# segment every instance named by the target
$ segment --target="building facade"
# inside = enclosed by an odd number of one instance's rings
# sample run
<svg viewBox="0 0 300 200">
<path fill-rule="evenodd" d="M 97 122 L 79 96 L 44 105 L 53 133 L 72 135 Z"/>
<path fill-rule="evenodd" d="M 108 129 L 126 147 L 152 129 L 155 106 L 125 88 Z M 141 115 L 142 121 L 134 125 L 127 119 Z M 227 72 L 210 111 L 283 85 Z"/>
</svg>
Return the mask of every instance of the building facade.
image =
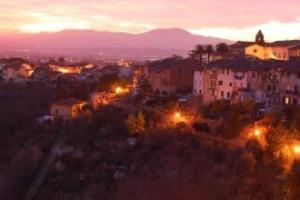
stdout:
<svg viewBox="0 0 300 200">
<path fill-rule="evenodd" d="M 173 58 L 169 58 L 164 60 L 151 63 L 147 65 L 148 80 L 152 87 L 153 92 L 157 94 L 164 95 L 168 95 L 178 93 L 192 93 L 193 87 L 193 82 L 194 70 L 199 67 L 199 63 L 192 59 L 184 59 L 175 57 Z"/>
<path fill-rule="evenodd" d="M 61 100 L 63 101 L 54 102 L 51 106 L 51 115 L 56 119 L 69 120 L 77 118 L 80 114 L 83 108 L 87 103 L 88 102 L 72 99 Z"/>
</svg>

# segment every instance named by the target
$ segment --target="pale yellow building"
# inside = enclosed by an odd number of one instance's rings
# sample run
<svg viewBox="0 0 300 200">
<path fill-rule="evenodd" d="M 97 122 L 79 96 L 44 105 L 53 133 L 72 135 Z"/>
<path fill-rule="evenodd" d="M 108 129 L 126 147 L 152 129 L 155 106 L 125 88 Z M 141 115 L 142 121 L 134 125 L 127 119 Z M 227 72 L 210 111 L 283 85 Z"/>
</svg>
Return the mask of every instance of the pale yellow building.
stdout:
<svg viewBox="0 0 300 200">
<path fill-rule="evenodd" d="M 256 36 L 255 42 L 252 44 L 245 47 L 245 55 L 252 56 L 258 58 L 262 60 L 267 60 L 272 59 L 277 60 L 281 60 L 285 61 L 290 60 L 291 57 L 300 57 L 300 40 L 290 40 L 276 41 L 271 43 L 265 42 L 263 32 L 259 31 Z"/>
<path fill-rule="evenodd" d="M 283 43 L 274 44 L 270 43 L 260 44 L 254 44 L 250 46 L 245 49 L 245 54 L 248 55 L 253 56 L 262 60 L 267 60 L 271 59 L 280 60 L 289 60 L 290 58 L 289 51 L 290 45 L 287 43 L 284 44 L 284 41 L 282 41 Z"/>
</svg>

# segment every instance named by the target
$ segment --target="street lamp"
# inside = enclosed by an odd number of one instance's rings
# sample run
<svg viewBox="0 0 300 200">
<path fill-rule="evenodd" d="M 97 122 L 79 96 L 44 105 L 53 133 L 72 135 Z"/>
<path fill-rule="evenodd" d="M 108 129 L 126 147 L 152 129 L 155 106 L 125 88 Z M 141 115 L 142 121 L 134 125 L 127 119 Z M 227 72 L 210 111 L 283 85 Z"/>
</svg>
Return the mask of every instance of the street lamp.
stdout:
<svg viewBox="0 0 300 200">
<path fill-rule="evenodd" d="M 174 113 L 175 119 L 180 119 L 181 117 L 181 113 L 179 112 L 177 112 L 175 114 Z"/>
<path fill-rule="evenodd" d="M 116 87 L 115 92 L 117 94 L 118 94 L 122 93 L 123 89 L 121 87 Z"/>
<path fill-rule="evenodd" d="M 259 129 L 255 129 L 254 131 L 254 135 L 257 137 L 259 137 L 261 135 L 261 131 Z"/>
<path fill-rule="evenodd" d="M 300 146 L 298 145 L 294 145 L 293 149 L 294 153 L 300 155 Z"/>
</svg>

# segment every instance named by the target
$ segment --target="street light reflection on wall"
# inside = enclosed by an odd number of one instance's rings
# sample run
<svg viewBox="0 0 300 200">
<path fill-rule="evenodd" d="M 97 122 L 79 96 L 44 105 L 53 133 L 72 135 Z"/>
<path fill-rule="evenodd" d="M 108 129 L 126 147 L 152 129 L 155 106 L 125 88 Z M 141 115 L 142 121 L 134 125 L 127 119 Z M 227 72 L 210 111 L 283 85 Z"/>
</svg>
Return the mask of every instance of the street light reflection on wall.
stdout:
<svg viewBox="0 0 300 200">
<path fill-rule="evenodd" d="M 176 111 L 173 115 L 174 121 L 176 123 L 185 122 L 186 120 L 185 116 L 183 116 L 183 115 L 180 111 Z"/>
<path fill-rule="evenodd" d="M 115 88 L 115 94 L 118 95 L 125 94 L 129 92 L 129 89 L 128 88 L 124 88 L 124 87 L 119 86 Z"/>
</svg>

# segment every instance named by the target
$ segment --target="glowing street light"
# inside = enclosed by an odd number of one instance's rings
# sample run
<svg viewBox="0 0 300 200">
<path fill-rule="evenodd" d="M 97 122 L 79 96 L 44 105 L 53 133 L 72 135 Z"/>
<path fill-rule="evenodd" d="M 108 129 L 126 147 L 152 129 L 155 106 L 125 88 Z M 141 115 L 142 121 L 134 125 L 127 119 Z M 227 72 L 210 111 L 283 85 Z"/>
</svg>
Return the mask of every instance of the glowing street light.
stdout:
<svg viewBox="0 0 300 200">
<path fill-rule="evenodd" d="M 173 114 L 173 118 L 176 124 L 177 123 L 181 122 L 185 122 L 188 120 L 184 117 L 186 116 L 183 116 L 181 112 L 178 111 Z"/>
<path fill-rule="evenodd" d="M 121 94 L 123 91 L 124 90 L 120 87 L 117 87 L 115 90 L 116 95 L 117 94 Z"/>
<path fill-rule="evenodd" d="M 294 145 L 293 150 L 295 154 L 300 154 L 300 146 L 298 145 Z"/>
<path fill-rule="evenodd" d="M 261 136 L 261 131 L 259 129 L 255 129 L 254 131 L 254 135 L 257 137 Z"/>
<path fill-rule="evenodd" d="M 129 89 L 125 87 L 125 88 L 119 86 L 115 88 L 115 94 L 119 95 L 124 94 L 129 92 Z"/>
<path fill-rule="evenodd" d="M 176 112 L 174 115 L 176 119 L 180 119 L 181 117 L 181 113 L 180 112 Z"/>
</svg>

